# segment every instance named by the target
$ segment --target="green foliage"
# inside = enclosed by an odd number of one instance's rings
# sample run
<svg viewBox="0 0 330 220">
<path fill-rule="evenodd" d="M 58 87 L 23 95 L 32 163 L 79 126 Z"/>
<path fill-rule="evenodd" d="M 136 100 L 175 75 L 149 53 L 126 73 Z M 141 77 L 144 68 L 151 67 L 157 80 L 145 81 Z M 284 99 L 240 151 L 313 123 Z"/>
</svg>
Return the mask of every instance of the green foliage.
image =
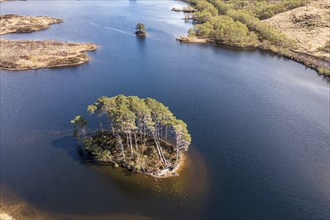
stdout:
<svg viewBox="0 0 330 220">
<path fill-rule="evenodd" d="M 257 37 L 254 33 L 250 32 L 246 26 L 240 22 L 236 21 L 236 23 L 231 17 L 220 15 L 222 16 L 215 16 L 209 21 L 203 24 L 197 25 L 195 27 L 195 31 L 198 36 L 207 37 L 214 39 L 218 43 L 241 47 L 251 46 L 255 46 L 259 43 Z"/>
<path fill-rule="evenodd" d="M 213 4 L 216 9 L 217 9 L 220 14 L 225 14 L 228 10 L 232 8 L 232 6 L 220 0 L 209 0 L 209 2 Z"/>
<path fill-rule="evenodd" d="M 140 31 L 145 32 L 146 30 L 146 28 L 144 24 L 142 23 L 138 23 L 136 26 L 136 31 Z"/>
<path fill-rule="evenodd" d="M 228 12 L 227 10 L 227 15 L 234 19 L 239 21 L 243 23 L 252 31 L 256 31 L 262 39 L 265 39 L 270 41 L 274 44 L 278 46 L 284 47 L 288 47 L 295 43 L 291 41 L 287 38 L 287 37 L 275 28 L 271 26 L 266 23 L 262 22 L 257 18 L 248 13 L 243 11 L 233 10 L 229 10 Z"/>
<path fill-rule="evenodd" d="M 200 23 L 204 23 L 210 20 L 211 20 L 212 16 L 212 14 L 210 12 L 206 11 L 202 10 L 204 11 L 197 12 L 193 14 L 193 19 L 199 22 Z"/>
<path fill-rule="evenodd" d="M 328 76 L 329 78 L 330 74 L 330 69 L 328 68 L 319 68 L 317 69 L 319 74 L 322 75 Z"/>
<path fill-rule="evenodd" d="M 74 116 L 76 117 L 69 122 L 72 124 L 73 124 L 74 128 L 73 134 L 78 138 L 85 137 L 86 135 L 86 130 L 88 122 L 82 116 L 78 115 L 79 116 Z"/>
<path fill-rule="evenodd" d="M 305 1 L 304 0 L 300 0 L 294 1 L 290 0 L 288 1 L 284 1 L 277 4 L 269 4 L 265 2 L 259 2 L 251 9 L 250 10 L 254 15 L 260 19 L 266 19 L 272 17 L 277 14 L 290 10 L 297 7 L 303 6 L 305 3 Z"/>
<path fill-rule="evenodd" d="M 201 37 L 207 38 L 211 38 L 214 30 L 212 24 L 209 22 L 205 22 L 207 23 L 195 25 L 194 27 L 194 31 L 196 34 L 197 35 Z"/>
<path fill-rule="evenodd" d="M 196 6 L 195 6 L 198 11 L 208 12 L 213 16 L 217 16 L 218 14 L 218 10 L 213 6 L 214 5 L 210 3 L 205 0 L 201 0 L 197 1 L 197 2 Z"/>
<path fill-rule="evenodd" d="M 285 48 L 290 47 L 295 44 L 278 30 L 264 22 L 262 22 L 259 18 L 264 19 L 293 8 L 301 6 L 305 4 L 306 0 L 280 0 L 276 1 L 262 0 L 255 1 L 249 0 L 198 0 L 194 1 L 191 1 L 199 11 L 193 14 L 193 19 L 199 23 L 194 26 L 194 32 L 190 31 L 189 35 L 191 36 L 195 35 L 206 38 L 210 38 L 219 43 L 242 47 L 251 46 L 255 47 L 259 45 L 259 40 L 263 41 L 267 40 L 276 46 Z M 218 13 L 224 16 L 217 16 Z"/>
<path fill-rule="evenodd" d="M 207 0 L 213 4 L 220 14 L 225 14 L 228 10 L 232 9 L 237 10 L 242 10 L 251 14 L 255 17 L 262 19 L 266 19 L 283 12 L 305 5 L 307 1 L 305 0 Z"/>
<path fill-rule="evenodd" d="M 188 31 L 188 36 L 190 36 L 191 37 L 196 35 L 196 34 L 193 28 L 190 28 Z"/>
</svg>

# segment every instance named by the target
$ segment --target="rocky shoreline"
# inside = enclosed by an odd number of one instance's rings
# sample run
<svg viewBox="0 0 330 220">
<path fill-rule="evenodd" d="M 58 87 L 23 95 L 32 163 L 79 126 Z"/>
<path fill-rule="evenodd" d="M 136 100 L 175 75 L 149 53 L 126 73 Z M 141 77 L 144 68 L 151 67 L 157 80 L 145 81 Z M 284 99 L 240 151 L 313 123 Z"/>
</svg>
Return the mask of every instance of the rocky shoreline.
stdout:
<svg viewBox="0 0 330 220">
<path fill-rule="evenodd" d="M 172 11 L 179 12 L 190 13 L 197 12 L 197 9 L 194 8 L 190 6 L 186 7 L 180 8 L 175 8 L 177 7 L 172 8 Z"/>
<path fill-rule="evenodd" d="M 130 171 L 147 175 L 151 176 L 155 178 L 166 178 L 170 177 L 179 176 L 178 172 L 183 165 L 185 160 L 186 160 L 184 152 L 180 152 L 178 155 L 178 158 L 176 162 L 171 164 L 161 164 L 158 160 L 150 159 L 151 163 L 144 163 L 144 167 L 140 167 L 135 160 L 130 154 L 129 152 L 125 152 L 125 160 L 123 160 L 121 153 L 116 151 L 112 150 L 109 156 L 103 157 L 101 152 L 101 155 L 95 153 L 90 147 L 90 142 L 85 139 L 84 143 L 78 149 L 82 155 L 84 155 L 85 159 L 92 161 L 92 163 L 102 165 L 111 166 L 115 168 L 121 167 Z M 173 146 L 166 142 L 161 142 L 163 147 L 164 147 L 163 152 L 168 156 L 168 152 Z M 102 141 L 98 136 L 94 136 L 95 143 L 99 143 Z M 155 146 L 149 145 L 146 149 L 150 149 L 146 151 L 154 150 Z M 100 146 L 96 146 L 98 147 L 98 152 L 102 151 Z M 146 142 L 150 145 L 151 140 Z M 138 153 L 143 154 L 143 151 Z M 105 132 L 104 135 L 108 135 Z M 96 145 L 93 144 L 95 148 Z"/>
<path fill-rule="evenodd" d="M 172 177 L 179 176 L 179 171 L 182 167 L 186 158 L 185 158 L 184 154 L 181 154 L 180 156 L 179 163 L 177 163 L 175 167 L 170 168 L 166 168 L 162 170 L 161 169 L 158 173 L 152 172 L 147 172 L 139 170 L 136 170 L 132 167 L 126 164 L 120 162 L 114 161 L 101 162 L 96 160 L 96 162 L 100 164 L 101 165 L 109 165 L 109 164 L 116 168 L 119 167 L 138 173 L 144 174 L 148 175 L 157 179 L 160 179 Z"/>
<path fill-rule="evenodd" d="M 183 165 L 185 160 L 186 159 L 184 154 L 181 154 L 180 157 L 179 162 L 175 167 L 170 170 L 169 168 L 164 169 L 164 170 L 156 175 L 152 174 L 148 174 L 156 178 L 166 178 L 174 176 L 179 176 L 179 174 L 178 172 L 180 168 L 182 168 Z"/>
<path fill-rule="evenodd" d="M 188 36 L 181 36 L 179 37 L 178 37 L 175 39 L 183 43 L 210 43 L 215 42 L 210 39 L 196 37 Z"/>
</svg>

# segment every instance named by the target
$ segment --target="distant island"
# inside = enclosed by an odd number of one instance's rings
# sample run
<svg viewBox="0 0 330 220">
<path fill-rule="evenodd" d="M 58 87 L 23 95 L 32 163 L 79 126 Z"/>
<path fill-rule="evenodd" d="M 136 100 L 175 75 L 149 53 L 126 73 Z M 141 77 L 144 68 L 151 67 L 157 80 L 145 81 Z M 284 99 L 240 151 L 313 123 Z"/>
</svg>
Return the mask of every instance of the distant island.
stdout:
<svg viewBox="0 0 330 220">
<path fill-rule="evenodd" d="M 87 120 L 78 115 L 71 122 L 74 126 L 74 135 L 77 139 L 85 152 L 93 158 L 96 163 L 109 164 L 115 167 L 123 167 L 133 171 L 151 175 L 158 178 L 174 176 L 178 175 L 176 171 L 182 165 L 183 157 L 183 152 L 187 151 L 191 142 L 191 138 L 186 125 L 182 120 L 178 120 L 168 108 L 156 100 L 151 98 L 142 99 L 136 96 L 129 96 L 120 95 L 110 98 L 105 96 L 101 97 L 94 104 L 87 106 L 87 111 L 98 118 L 100 129 L 90 134 L 87 131 Z"/>
<path fill-rule="evenodd" d="M 330 77 L 330 38 L 329 40 L 330 26 L 329 22 L 330 16 L 330 3 L 326 0 L 279 0 L 275 1 L 261 0 L 256 1 L 234 0 L 223 1 L 221 0 L 184 0 L 198 11 L 186 18 L 194 20 L 194 27 L 190 29 L 187 36 L 182 36 L 177 38 L 180 42 L 187 43 L 205 43 L 209 42 L 243 48 L 257 48 L 273 52 L 304 64 L 309 67 L 316 69 L 318 73 Z M 173 11 L 186 11 L 177 9 Z"/>
<path fill-rule="evenodd" d="M 13 40 L 0 38 L 1 49 L 0 52 L 0 69 L 7 70 L 26 70 L 33 69 L 57 67 L 78 65 L 89 61 L 90 59 L 86 52 L 96 50 L 97 45 L 92 43 L 77 43 L 63 42 L 51 40 Z M 24 16 L 13 14 L 0 15 L 0 35 L 12 33 L 26 33 L 43 30 L 49 28 L 49 25 L 63 22 L 63 20 L 46 16 Z"/>
<path fill-rule="evenodd" d="M 136 29 L 135 34 L 138 36 L 143 37 L 147 36 L 147 33 L 145 25 L 143 23 L 139 23 L 136 25 Z"/>
</svg>

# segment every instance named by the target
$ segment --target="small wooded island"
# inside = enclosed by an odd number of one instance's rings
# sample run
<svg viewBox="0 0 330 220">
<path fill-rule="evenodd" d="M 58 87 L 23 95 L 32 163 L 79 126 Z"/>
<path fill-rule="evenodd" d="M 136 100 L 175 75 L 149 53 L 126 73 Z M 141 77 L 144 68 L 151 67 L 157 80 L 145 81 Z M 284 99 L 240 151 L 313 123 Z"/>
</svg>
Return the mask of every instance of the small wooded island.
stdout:
<svg viewBox="0 0 330 220">
<path fill-rule="evenodd" d="M 139 23 L 137 24 L 135 30 L 136 28 L 135 34 L 138 36 L 143 37 L 147 36 L 147 33 L 145 25 L 143 23 Z"/>
<path fill-rule="evenodd" d="M 120 95 L 110 98 L 105 96 L 101 97 L 94 104 L 87 106 L 87 111 L 91 114 L 96 115 L 99 121 L 100 130 L 87 135 L 87 126 L 88 122 L 81 116 L 76 116 L 71 122 L 74 126 L 74 134 L 77 138 L 84 152 L 91 156 L 95 162 L 103 164 L 109 164 L 115 167 L 123 167 L 133 171 L 151 175 L 155 177 L 162 177 L 177 176 L 176 170 L 182 165 L 183 156 L 183 152 L 188 150 L 191 141 L 191 137 L 187 129 L 187 124 L 181 120 L 178 120 L 168 108 L 156 100 L 151 98 L 142 99 L 136 96 L 129 96 Z"/>
</svg>

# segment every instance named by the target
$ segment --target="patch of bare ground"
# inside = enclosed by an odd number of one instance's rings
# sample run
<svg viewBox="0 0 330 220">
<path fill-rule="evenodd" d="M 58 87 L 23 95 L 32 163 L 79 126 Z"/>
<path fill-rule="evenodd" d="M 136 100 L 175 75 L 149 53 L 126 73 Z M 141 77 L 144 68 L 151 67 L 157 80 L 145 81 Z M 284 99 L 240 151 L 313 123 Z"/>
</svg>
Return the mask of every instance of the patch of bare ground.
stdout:
<svg viewBox="0 0 330 220">
<path fill-rule="evenodd" d="M 46 16 L 24 16 L 12 14 L 6 14 L 4 15 L 0 15 L 0 35 L 11 33 L 25 33 L 32 32 L 49 28 L 49 25 L 63 22 L 63 20 L 62 19 L 54 18 Z"/>
<path fill-rule="evenodd" d="M 62 42 L 50 40 L 7 40 L 0 37 L 0 69 L 9 70 L 20 70 L 44 68 L 52 67 L 56 67 L 78 65 L 87 62 L 90 58 L 85 52 L 95 50 L 97 47 L 97 45 L 92 43 L 72 43 Z"/>
<path fill-rule="evenodd" d="M 303 60 L 308 60 L 316 66 L 320 68 L 329 68 L 330 54 L 327 49 L 327 45 L 330 39 L 330 0 L 312 0 L 305 6 L 301 7 L 276 15 L 273 17 L 266 20 L 265 21 L 279 30 L 284 33 L 287 37 L 296 41 L 296 45 L 291 50 L 294 56 L 299 56 Z"/>
<path fill-rule="evenodd" d="M 183 43 L 208 43 L 213 41 L 211 39 L 203 38 L 196 37 L 190 36 L 181 36 L 175 39 Z"/>
</svg>

